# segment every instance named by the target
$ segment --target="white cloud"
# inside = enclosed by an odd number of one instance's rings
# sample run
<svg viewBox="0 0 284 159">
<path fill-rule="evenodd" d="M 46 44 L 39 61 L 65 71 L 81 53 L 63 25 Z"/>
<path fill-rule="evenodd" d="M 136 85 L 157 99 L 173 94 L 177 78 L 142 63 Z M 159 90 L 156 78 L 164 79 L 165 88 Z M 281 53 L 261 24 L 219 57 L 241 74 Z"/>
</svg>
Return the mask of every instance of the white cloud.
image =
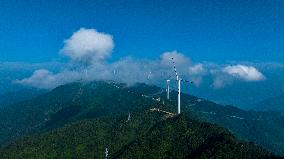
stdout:
<svg viewBox="0 0 284 159">
<path fill-rule="evenodd" d="M 95 29 L 89 29 L 81 28 L 72 35 L 69 39 L 65 40 L 65 47 L 60 51 L 71 59 L 58 73 L 54 73 L 46 69 L 40 69 L 34 72 L 30 77 L 14 81 L 18 83 L 40 88 L 53 88 L 60 85 L 80 80 L 90 81 L 93 80 L 114 80 L 130 84 L 138 82 L 142 82 L 150 84 L 158 84 L 165 81 L 167 79 L 171 79 L 175 80 L 175 74 L 173 68 L 173 61 L 174 59 L 179 76 L 186 80 L 193 81 L 194 85 L 198 86 L 202 83 L 204 78 L 213 78 L 213 82 L 212 84 L 214 88 L 221 88 L 231 83 L 235 80 L 254 81 L 262 80 L 265 78 L 263 74 L 256 69 L 255 67 L 243 65 L 238 65 L 223 67 L 219 65 L 206 62 L 207 63 L 193 63 L 190 58 L 179 52 L 175 51 L 166 52 L 160 55 L 160 59 L 151 60 L 145 59 L 138 59 L 130 57 L 123 58 L 117 61 L 109 63 L 105 59 L 110 56 L 114 45 L 111 35 L 104 33 L 97 32 Z"/>
<path fill-rule="evenodd" d="M 127 57 L 112 63 L 95 63 L 87 67 L 75 69 L 66 68 L 65 70 L 58 73 L 53 73 L 47 70 L 43 69 L 35 71 L 30 77 L 14 81 L 17 83 L 34 87 L 47 89 L 51 89 L 63 84 L 64 84 L 80 80 L 88 81 L 97 80 L 114 80 L 125 83 L 129 84 L 133 84 L 138 82 L 151 83 L 155 80 L 160 80 L 162 75 L 161 76 L 160 71 L 159 64 L 150 60 L 139 60 L 131 57 Z"/>
<path fill-rule="evenodd" d="M 222 66 L 218 65 L 214 64 L 216 65 L 210 65 L 209 70 L 210 68 L 210 73 L 212 77 L 213 81 L 212 86 L 216 89 L 224 88 L 226 86 L 231 85 L 235 82 L 240 81 L 240 80 L 246 82 L 253 82 L 260 81 L 265 79 L 265 76 L 258 70 L 255 68 L 256 67 L 239 64 L 234 65 L 230 66 Z"/>
<path fill-rule="evenodd" d="M 203 75 L 204 77 L 207 73 L 207 71 L 203 64 L 199 63 L 198 64 L 194 64 L 189 57 L 188 57 L 183 54 L 176 51 L 170 51 L 172 52 L 167 52 L 163 53 L 160 57 L 160 61 L 161 67 L 164 67 L 164 72 L 167 72 L 173 76 L 174 76 L 173 69 L 173 62 L 174 60 L 177 70 L 177 71 L 180 77 L 187 80 L 192 81 L 195 86 L 199 86 L 202 83 L 203 79 Z"/>
<path fill-rule="evenodd" d="M 61 52 L 75 61 L 91 63 L 95 61 L 102 60 L 103 60 L 111 55 L 112 50 L 114 46 L 114 44 L 112 36 L 108 34 L 99 32 L 97 30 L 93 29 L 88 29 L 82 28 L 75 32 L 74 32 L 72 36 L 68 39 L 64 41 L 64 46 L 61 50 Z"/>
<path fill-rule="evenodd" d="M 60 85 L 68 83 L 71 81 L 78 80 L 80 77 L 80 73 L 72 71 L 63 71 L 59 73 L 55 74 L 45 69 L 39 69 L 41 70 L 36 70 L 31 77 L 25 78 L 21 80 L 16 80 L 13 82 L 20 84 L 27 85 L 38 88 L 47 89 L 54 88 Z"/>
<path fill-rule="evenodd" d="M 191 62 L 190 58 L 187 57 L 183 54 L 176 51 L 170 51 L 172 52 L 167 52 L 163 53 L 160 57 L 162 67 L 163 66 L 172 66 L 172 62 L 174 61 L 175 62 L 177 66 L 186 65 L 190 65 L 191 63 Z M 173 57 L 173 61 L 172 59 Z"/>
<path fill-rule="evenodd" d="M 188 69 L 188 74 L 186 74 L 188 79 L 188 80 L 192 81 L 195 86 L 199 86 L 202 82 L 205 75 L 206 76 L 208 74 L 206 69 L 203 64 L 199 63 L 197 64 L 191 65 L 187 67 Z"/>
<path fill-rule="evenodd" d="M 214 89 L 220 89 L 225 87 L 226 86 L 231 85 L 234 81 L 235 79 L 231 76 L 227 74 L 222 72 L 223 71 L 218 70 L 215 70 L 211 71 L 212 76 L 213 80 L 213 81 L 212 85 Z"/>
<path fill-rule="evenodd" d="M 216 78 L 213 80 L 213 84 L 212 84 L 214 88 L 219 89 L 224 87 L 225 85 L 224 80 L 221 78 Z"/>
<path fill-rule="evenodd" d="M 205 69 L 203 65 L 204 64 L 198 64 L 194 65 L 190 67 L 189 68 L 189 74 L 192 75 L 197 75 L 203 73 L 205 73 Z"/>
<path fill-rule="evenodd" d="M 239 65 L 230 66 L 226 66 L 228 67 L 223 68 L 223 72 L 224 72 L 234 77 L 239 78 L 246 81 L 258 81 L 263 80 L 265 79 L 264 75 L 255 68 L 256 67 L 243 65 L 237 64 Z"/>
<path fill-rule="evenodd" d="M 156 62 L 149 60 L 140 60 L 133 58 L 129 57 L 127 57 L 111 64 L 111 68 L 116 71 L 116 74 L 112 77 L 116 80 L 130 84 L 132 84 L 138 82 L 151 83 L 152 80 L 158 80 L 161 78 L 160 73 L 161 70 Z"/>
</svg>

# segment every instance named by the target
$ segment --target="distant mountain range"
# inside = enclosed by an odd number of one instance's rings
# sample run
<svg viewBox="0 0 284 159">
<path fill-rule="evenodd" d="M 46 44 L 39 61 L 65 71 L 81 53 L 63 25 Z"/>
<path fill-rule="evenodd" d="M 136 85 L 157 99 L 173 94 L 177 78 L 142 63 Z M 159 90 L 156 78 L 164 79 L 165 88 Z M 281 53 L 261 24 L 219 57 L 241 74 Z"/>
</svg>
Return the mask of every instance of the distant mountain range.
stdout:
<svg viewBox="0 0 284 159">
<path fill-rule="evenodd" d="M 171 100 L 166 100 L 166 94 L 162 88 L 143 84 L 139 84 L 129 87 L 124 84 L 111 82 L 96 81 L 88 83 L 73 83 L 65 85 L 31 99 L 0 109 L 0 142 L 2 146 L 0 153 L 0 158 L 71 158 L 75 158 L 103 158 L 106 149 L 108 147 L 110 158 L 136 158 L 140 156 L 146 158 L 155 158 L 155 156 L 182 158 L 217 158 L 217 156 L 225 158 L 268 158 L 273 157 L 271 153 L 256 145 L 241 140 L 254 142 L 279 155 L 284 155 L 284 114 L 276 112 L 266 112 L 244 111 L 232 106 L 224 106 L 199 98 L 182 93 L 182 115 L 176 115 L 176 98 L 177 92 L 171 91 Z M 230 132 L 216 125 L 215 124 L 228 128 Z M 129 112 L 132 119 L 127 119 Z M 230 133 L 231 132 L 238 137 L 236 138 Z M 213 125 L 205 122 L 215 123 Z"/>
<path fill-rule="evenodd" d="M 8 92 L 1 95 L 0 96 L 0 107 L 6 106 L 18 103 L 22 101 L 28 100 L 33 98 L 37 96 L 46 92 L 48 91 L 46 90 L 30 88 L 26 88 L 18 91 L 12 92 Z"/>
<path fill-rule="evenodd" d="M 280 111 L 284 112 L 284 94 L 280 95 L 274 97 L 268 98 L 260 102 L 259 102 L 253 106 L 254 108 L 254 110 L 263 111 Z"/>
</svg>

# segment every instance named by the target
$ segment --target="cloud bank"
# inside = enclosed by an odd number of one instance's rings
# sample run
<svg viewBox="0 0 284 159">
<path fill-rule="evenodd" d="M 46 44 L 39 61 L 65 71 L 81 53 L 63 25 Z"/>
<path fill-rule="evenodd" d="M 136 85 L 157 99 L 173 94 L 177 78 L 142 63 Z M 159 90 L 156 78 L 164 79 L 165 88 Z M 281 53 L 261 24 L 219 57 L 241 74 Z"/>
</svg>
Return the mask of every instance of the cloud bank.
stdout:
<svg viewBox="0 0 284 159">
<path fill-rule="evenodd" d="M 239 80 L 252 82 L 264 80 L 265 78 L 263 74 L 253 66 L 237 64 L 232 66 L 204 63 L 195 63 L 190 58 L 175 50 L 167 52 L 161 54 L 159 59 L 152 60 L 146 59 L 138 59 L 131 57 L 124 57 L 117 61 L 109 63 L 107 59 L 111 56 L 114 45 L 112 35 L 100 32 L 94 29 L 82 28 L 73 33 L 71 37 L 64 41 L 64 46 L 60 51 L 60 53 L 70 58 L 69 65 L 67 63 L 61 71 L 55 73 L 45 69 L 36 70 L 30 77 L 14 81 L 17 83 L 34 87 L 49 89 L 54 88 L 57 86 L 80 80 L 88 81 L 95 80 L 113 80 L 130 84 L 138 82 L 142 82 L 150 84 L 159 84 L 167 79 L 172 79 L 173 82 L 176 79 L 173 67 L 173 62 L 171 58 L 173 58 L 179 75 L 184 79 L 192 81 L 196 87 L 202 84 L 204 78 L 212 78 L 212 88 L 221 88 L 234 82 Z"/>
</svg>

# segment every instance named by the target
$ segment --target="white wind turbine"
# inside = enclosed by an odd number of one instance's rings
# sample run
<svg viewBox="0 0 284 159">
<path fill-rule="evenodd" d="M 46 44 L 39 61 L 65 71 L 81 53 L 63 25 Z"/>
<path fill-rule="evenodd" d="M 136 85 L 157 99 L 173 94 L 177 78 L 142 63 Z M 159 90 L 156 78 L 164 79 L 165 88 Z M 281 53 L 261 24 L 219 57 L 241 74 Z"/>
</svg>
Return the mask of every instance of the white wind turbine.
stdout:
<svg viewBox="0 0 284 159">
<path fill-rule="evenodd" d="M 182 113 L 181 112 L 181 108 L 180 110 L 181 106 L 180 108 L 181 99 L 180 101 L 181 97 L 181 95 L 180 97 L 181 93 L 181 81 L 184 82 L 189 83 L 193 83 L 193 82 L 186 80 L 185 80 L 181 78 L 180 77 L 177 72 L 176 66 L 175 65 L 174 58 L 171 58 L 173 64 L 176 77 L 176 78 L 178 85 L 178 114 Z"/>
<path fill-rule="evenodd" d="M 107 146 L 105 149 L 105 159 L 109 158 L 108 157 L 109 152 Z"/>
<path fill-rule="evenodd" d="M 131 115 L 129 111 L 127 122 L 130 121 L 131 117 Z"/>
<path fill-rule="evenodd" d="M 167 99 L 169 100 L 170 86 L 169 87 L 170 83 L 170 80 L 167 80 Z"/>
</svg>

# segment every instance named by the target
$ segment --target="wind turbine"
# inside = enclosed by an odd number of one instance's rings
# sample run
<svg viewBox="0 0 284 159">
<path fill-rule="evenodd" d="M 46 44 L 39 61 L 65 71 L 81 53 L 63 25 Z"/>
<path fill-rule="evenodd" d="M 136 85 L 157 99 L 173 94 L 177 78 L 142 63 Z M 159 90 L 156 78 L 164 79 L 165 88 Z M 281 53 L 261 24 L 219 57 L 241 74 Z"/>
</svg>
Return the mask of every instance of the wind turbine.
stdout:
<svg viewBox="0 0 284 159">
<path fill-rule="evenodd" d="M 169 88 L 170 80 L 167 80 L 167 99 L 169 100 L 170 86 Z"/>
<path fill-rule="evenodd" d="M 186 80 L 185 80 L 181 78 L 180 77 L 177 72 L 176 66 L 175 65 L 174 58 L 171 58 L 173 64 L 176 77 L 176 78 L 178 85 L 178 114 L 180 114 L 181 110 L 180 109 L 181 99 L 180 101 L 181 97 L 181 81 L 188 83 L 193 83 L 193 82 Z"/>
<path fill-rule="evenodd" d="M 105 159 L 109 158 L 108 157 L 108 153 L 109 153 L 107 146 L 105 149 Z"/>
<path fill-rule="evenodd" d="M 131 115 L 129 111 L 127 122 L 130 121 L 131 117 Z"/>
<path fill-rule="evenodd" d="M 176 68 L 175 63 L 173 58 L 171 58 L 173 63 L 175 73 L 177 82 L 178 84 L 178 114 L 180 114 L 180 93 L 181 95 L 180 87 L 180 83 L 181 79 L 178 75 Z"/>
</svg>

